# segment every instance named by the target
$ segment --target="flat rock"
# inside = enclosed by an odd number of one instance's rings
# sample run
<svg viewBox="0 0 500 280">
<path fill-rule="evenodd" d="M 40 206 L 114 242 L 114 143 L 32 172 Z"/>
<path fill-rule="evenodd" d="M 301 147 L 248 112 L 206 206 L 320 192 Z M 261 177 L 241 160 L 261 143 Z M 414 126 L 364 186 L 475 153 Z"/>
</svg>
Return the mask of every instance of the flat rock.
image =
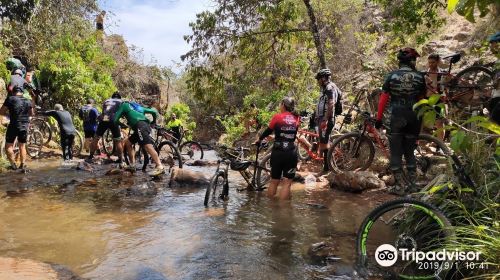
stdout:
<svg viewBox="0 0 500 280">
<path fill-rule="evenodd" d="M 170 187 L 183 186 L 196 186 L 203 187 L 207 186 L 210 182 L 210 180 L 204 173 L 175 167 L 172 171 L 170 181 Z"/>
<path fill-rule="evenodd" d="M 192 161 L 186 162 L 186 165 L 191 166 L 210 166 L 217 165 L 217 161 L 203 160 L 196 160 Z"/>
<path fill-rule="evenodd" d="M 0 279 L 5 280 L 84 280 L 77 276 L 64 266 L 45 263 L 27 259 L 9 258 L 0 257 Z"/>
<path fill-rule="evenodd" d="M 331 188 L 333 188 L 348 192 L 358 193 L 369 189 L 382 188 L 386 188 L 385 182 L 378 178 L 378 177 L 375 173 L 368 171 L 350 171 L 336 174 L 333 173 L 328 176 L 328 180 Z"/>
</svg>

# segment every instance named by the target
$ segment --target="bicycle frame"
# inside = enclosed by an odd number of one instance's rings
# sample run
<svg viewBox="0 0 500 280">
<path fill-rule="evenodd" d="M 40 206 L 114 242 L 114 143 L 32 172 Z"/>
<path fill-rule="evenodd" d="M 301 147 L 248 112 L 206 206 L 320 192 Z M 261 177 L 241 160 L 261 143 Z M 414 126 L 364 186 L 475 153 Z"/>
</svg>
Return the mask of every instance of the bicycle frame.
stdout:
<svg viewBox="0 0 500 280">
<path fill-rule="evenodd" d="M 297 140 L 298 144 L 305 149 L 310 158 L 317 161 L 322 161 L 324 157 L 320 156 L 317 152 L 311 150 L 310 144 L 311 146 L 312 144 L 311 143 L 307 143 L 305 138 L 305 134 L 307 136 L 311 136 L 318 140 L 319 143 L 319 134 L 305 130 L 298 129 L 298 135 Z"/>
</svg>

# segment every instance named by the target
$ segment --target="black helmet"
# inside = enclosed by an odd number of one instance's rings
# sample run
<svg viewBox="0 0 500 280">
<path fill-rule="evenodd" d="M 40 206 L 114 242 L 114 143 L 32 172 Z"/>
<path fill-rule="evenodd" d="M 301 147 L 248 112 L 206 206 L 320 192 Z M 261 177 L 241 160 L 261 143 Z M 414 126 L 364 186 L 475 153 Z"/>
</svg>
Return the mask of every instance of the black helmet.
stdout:
<svg viewBox="0 0 500 280">
<path fill-rule="evenodd" d="M 415 60 L 420 56 L 416 50 L 412 48 L 406 48 L 399 50 L 399 51 L 397 55 L 397 59 L 402 62 L 414 61 Z"/>
<path fill-rule="evenodd" d="M 285 108 L 288 112 L 293 112 L 295 108 L 295 101 L 293 97 L 284 97 L 281 103 Z"/>
<path fill-rule="evenodd" d="M 112 98 L 117 99 L 121 99 L 121 95 L 117 90 L 114 94 L 113 92 Z"/>
<path fill-rule="evenodd" d="M 500 42 L 500 32 L 498 32 L 494 34 L 489 37 L 488 40 L 491 43 Z"/>
<path fill-rule="evenodd" d="M 332 74 L 330 70 L 331 69 L 326 68 L 319 70 L 316 75 L 315 78 L 315 79 L 319 79 L 323 77 L 328 77 L 332 75 Z"/>
</svg>

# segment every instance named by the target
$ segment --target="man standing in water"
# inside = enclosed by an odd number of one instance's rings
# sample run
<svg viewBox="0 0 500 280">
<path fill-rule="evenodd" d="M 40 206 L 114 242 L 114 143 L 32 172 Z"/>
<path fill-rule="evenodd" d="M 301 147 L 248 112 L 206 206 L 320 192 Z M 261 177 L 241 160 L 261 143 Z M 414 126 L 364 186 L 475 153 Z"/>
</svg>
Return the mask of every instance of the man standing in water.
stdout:
<svg viewBox="0 0 500 280">
<path fill-rule="evenodd" d="M 26 162 L 26 144 L 28 136 L 28 130 L 30 118 L 34 113 L 32 102 L 24 97 L 24 86 L 26 82 L 20 75 L 13 75 L 14 78 L 8 86 L 9 95 L 0 109 L 0 115 L 6 115 L 8 110 L 8 115 L 10 119 L 10 122 L 7 128 L 5 137 L 6 141 L 5 148 L 10 165 L 9 169 L 16 170 L 17 166 L 15 160 L 13 147 L 16 139 L 19 143 L 20 157 L 20 168 L 24 170 L 26 167 L 25 160 Z"/>
<path fill-rule="evenodd" d="M 50 111 L 44 112 L 44 115 L 49 116 L 55 118 L 58 124 L 60 132 L 60 139 L 62 151 L 63 160 L 68 161 L 73 159 L 73 147 L 76 130 L 73 124 L 72 117 L 68 111 L 64 110 L 62 104 L 57 104 L 54 106 L 54 110 Z"/>
<path fill-rule="evenodd" d="M 271 181 L 268 188 L 268 197 L 273 198 L 276 194 L 278 185 L 280 184 L 282 177 L 284 177 L 282 187 L 279 195 L 280 199 L 291 199 L 290 190 L 292 181 L 295 176 L 296 169 L 298 161 L 298 156 L 296 147 L 294 143 L 300 122 L 300 117 L 295 111 L 295 100 L 290 97 L 285 97 L 282 101 L 280 107 L 280 113 L 274 115 L 267 129 L 262 134 L 254 144 L 260 145 L 263 140 L 274 132 L 275 136 L 270 162 L 271 164 Z"/>
<path fill-rule="evenodd" d="M 328 69 L 321 69 L 316 75 L 315 77 L 321 90 L 321 95 L 316 107 L 316 121 L 319 132 L 319 149 L 321 154 L 323 154 L 324 161 L 323 172 L 319 173 L 323 175 L 328 172 L 329 168 L 327 157 L 329 139 L 335 123 L 334 116 L 334 110 L 335 104 L 339 101 L 339 97 L 341 93 L 338 87 L 331 80 L 331 71 Z"/>
</svg>

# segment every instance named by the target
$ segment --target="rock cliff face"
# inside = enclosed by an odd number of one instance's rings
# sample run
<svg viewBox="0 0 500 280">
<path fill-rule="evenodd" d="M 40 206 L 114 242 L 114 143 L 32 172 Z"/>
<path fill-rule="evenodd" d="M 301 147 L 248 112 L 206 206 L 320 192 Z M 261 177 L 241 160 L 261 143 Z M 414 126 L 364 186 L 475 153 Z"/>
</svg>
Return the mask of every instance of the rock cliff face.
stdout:
<svg viewBox="0 0 500 280">
<path fill-rule="evenodd" d="M 134 46 L 129 48 L 126 44 L 126 42 L 122 36 L 113 34 L 104 38 L 103 43 L 104 50 L 116 60 L 117 64 L 113 74 L 113 78 L 118 89 L 128 97 L 132 98 L 139 102 L 147 106 L 154 107 L 161 111 L 165 110 L 170 103 L 175 100 L 176 92 L 169 80 L 162 71 L 158 67 L 142 65 L 139 61 L 141 55 Z"/>
</svg>

